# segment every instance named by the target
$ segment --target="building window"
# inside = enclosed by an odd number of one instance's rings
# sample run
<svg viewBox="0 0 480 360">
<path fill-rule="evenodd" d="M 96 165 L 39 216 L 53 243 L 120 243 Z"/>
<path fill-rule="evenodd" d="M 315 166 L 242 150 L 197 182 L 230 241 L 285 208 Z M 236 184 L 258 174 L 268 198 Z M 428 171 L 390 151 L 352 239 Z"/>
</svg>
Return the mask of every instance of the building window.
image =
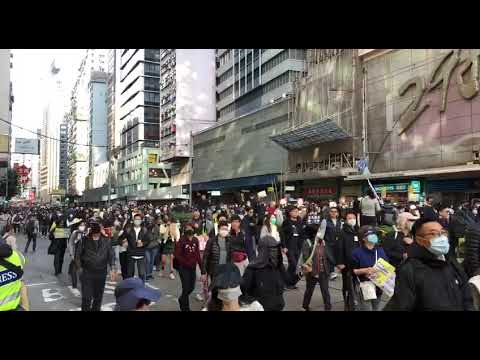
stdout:
<svg viewBox="0 0 480 360">
<path fill-rule="evenodd" d="M 284 61 L 288 59 L 289 55 L 289 49 L 285 49 L 285 50 L 275 56 L 264 64 L 262 66 L 262 74 L 263 74 L 271 70 L 275 67 L 282 63 Z"/>
<path fill-rule="evenodd" d="M 289 78 L 290 72 L 286 72 L 281 75 L 273 79 L 267 83 L 263 85 L 263 93 L 264 95 L 269 92 L 280 87 L 281 86 L 289 82 Z"/>
<path fill-rule="evenodd" d="M 218 95 L 218 101 L 220 101 L 227 97 L 231 96 L 233 93 L 233 86 L 231 86 L 229 87 L 220 93 Z"/>
<path fill-rule="evenodd" d="M 217 78 L 217 85 L 219 85 L 230 78 L 233 74 L 233 68 L 231 68 Z"/>
</svg>

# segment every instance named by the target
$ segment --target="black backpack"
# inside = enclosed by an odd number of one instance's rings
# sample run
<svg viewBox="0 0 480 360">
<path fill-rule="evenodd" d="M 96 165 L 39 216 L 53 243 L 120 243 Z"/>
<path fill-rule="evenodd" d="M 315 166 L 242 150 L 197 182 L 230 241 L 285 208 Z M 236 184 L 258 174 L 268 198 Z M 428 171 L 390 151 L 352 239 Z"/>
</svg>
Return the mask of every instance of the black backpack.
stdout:
<svg viewBox="0 0 480 360">
<path fill-rule="evenodd" d="M 395 225 L 397 218 L 397 212 L 393 205 L 387 204 L 382 206 L 382 224 L 391 226 Z"/>
</svg>

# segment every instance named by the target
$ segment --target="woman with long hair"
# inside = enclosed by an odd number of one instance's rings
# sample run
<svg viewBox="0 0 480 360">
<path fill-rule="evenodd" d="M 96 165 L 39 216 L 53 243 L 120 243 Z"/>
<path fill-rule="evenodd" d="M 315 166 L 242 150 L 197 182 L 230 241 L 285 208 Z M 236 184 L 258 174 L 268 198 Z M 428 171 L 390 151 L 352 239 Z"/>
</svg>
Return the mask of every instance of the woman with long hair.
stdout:
<svg viewBox="0 0 480 360">
<path fill-rule="evenodd" d="M 266 236 L 270 236 L 274 238 L 279 244 L 280 242 L 280 236 L 277 225 L 277 220 L 276 216 L 269 213 L 268 212 L 265 216 L 263 225 L 260 232 L 260 239 L 261 239 Z"/>
</svg>

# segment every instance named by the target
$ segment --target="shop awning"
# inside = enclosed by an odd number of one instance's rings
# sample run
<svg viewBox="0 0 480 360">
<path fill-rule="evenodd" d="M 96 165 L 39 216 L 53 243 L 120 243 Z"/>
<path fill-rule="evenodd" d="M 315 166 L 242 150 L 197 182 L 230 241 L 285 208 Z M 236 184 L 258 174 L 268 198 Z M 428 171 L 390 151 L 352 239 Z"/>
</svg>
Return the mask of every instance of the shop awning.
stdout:
<svg viewBox="0 0 480 360">
<path fill-rule="evenodd" d="M 222 190 L 223 189 L 238 188 L 254 186 L 267 185 L 271 185 L 272 183 L 277 181 L 277 175 L 260 175 L 258 176 L 244 177 L 240 178 L 220 180 L 206 182 L 196 183 L 192 185 L 194 191 Z"/>
<path fill-rule="evenodd" d="M 328 119 L 319 121 L 312 124 L 292 129 L 289 129 L 277 135 L 271 136 L 272 141 L 288 150 L 292 150 L 299 149 L 318 144 L 350 138 L 351 136 L 348 132 L 338 125 L 336 121 L 331 119 Z"/>
</svg>

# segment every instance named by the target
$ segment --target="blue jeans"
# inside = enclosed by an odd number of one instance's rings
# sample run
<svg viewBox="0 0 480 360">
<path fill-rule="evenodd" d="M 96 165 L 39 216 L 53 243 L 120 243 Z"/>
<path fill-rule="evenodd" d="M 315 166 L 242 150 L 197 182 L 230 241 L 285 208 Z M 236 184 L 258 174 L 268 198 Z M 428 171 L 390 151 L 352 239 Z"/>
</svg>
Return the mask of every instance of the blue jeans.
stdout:
<svg viewBox="0 0 480 360">
<path fill-rule="evenodd" d="M 159 246 L 156 246 L 152 248 L 146 248 L 145 251 L 146 271 L 146 276 L 152 276 L 155 259 L 159 251 Z"/>
</svg>

